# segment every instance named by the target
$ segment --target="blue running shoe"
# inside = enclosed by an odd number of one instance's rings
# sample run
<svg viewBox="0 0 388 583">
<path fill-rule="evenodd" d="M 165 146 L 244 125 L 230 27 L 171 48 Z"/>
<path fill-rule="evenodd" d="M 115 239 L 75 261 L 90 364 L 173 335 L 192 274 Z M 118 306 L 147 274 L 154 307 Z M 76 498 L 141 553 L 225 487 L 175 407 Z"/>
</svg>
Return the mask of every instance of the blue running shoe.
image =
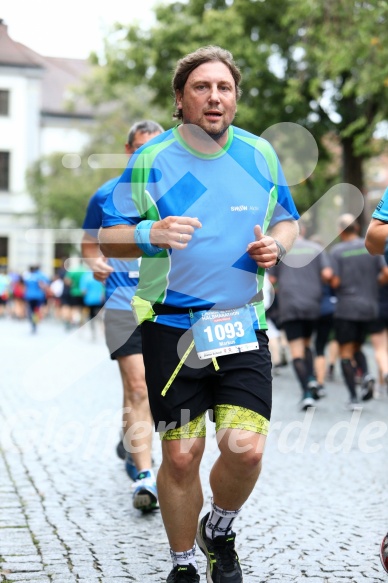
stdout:
<svg viewBox="0 0 388 583">
<path fill-rule="evenodd" d="M 126 452 L 125 461 L 125 469 L 129 477 L 134 481 L 137 479 L 139 473 L 129 452 Z"/>
<path fill-rule="evenodd" d="M 149 512 L 159 508 L 157 494 L 157 489 L 155 480 L 150 471 L 143 471 L 138 474 L 137 478 L 132 487 L 133 491 L 133 507 L 144 512 Z"/>
</svg>

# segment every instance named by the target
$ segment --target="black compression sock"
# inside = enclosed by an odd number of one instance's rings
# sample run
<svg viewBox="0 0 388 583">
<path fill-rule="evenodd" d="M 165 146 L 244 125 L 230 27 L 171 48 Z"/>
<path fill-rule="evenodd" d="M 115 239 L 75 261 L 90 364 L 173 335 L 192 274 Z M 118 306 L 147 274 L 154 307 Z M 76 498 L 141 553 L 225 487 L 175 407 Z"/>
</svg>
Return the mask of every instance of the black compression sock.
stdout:
<svg viewBox="0 0 388 583">
<path fill-rule="evenodd" d="M 356 397 L 355 382 L 355 372 L 350 359 L 341 359 L 341 366 L 344 379 L 348 389 L 352 397 Z"/>
<path fill-rule="evenodd" d="M 360 350 L 356 352 L 355 351 L 354 358 L 358 367 L 361 369 L 363 376 L 368 373 L 368 367 L 366 358 L 364 353 Z"/>
<path fill-rule="evenodd" d="M 308 389 L 308 380 L 309 380 L 307 368 L 306 364 L 305 359 L 299 358 L 295 358 L 297 359 L 293 359 L 293 366 L 297 377 L 299 381 L 303 391 L 307 391 Z"/>
</svg>

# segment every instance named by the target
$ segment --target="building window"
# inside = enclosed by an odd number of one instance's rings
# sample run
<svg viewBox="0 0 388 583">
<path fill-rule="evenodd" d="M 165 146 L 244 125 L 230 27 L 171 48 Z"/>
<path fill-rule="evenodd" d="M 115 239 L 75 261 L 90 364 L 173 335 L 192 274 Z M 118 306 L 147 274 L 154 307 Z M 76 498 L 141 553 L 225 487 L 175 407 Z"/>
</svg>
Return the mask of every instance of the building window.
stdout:
<svg viewBox="0 0 388 583">
<path fill-rule="evenodd" d="M 9 178 L 10 158 L 10 152 L 0 152 L 0 191 L 9 191 Z"/>
<path fill-rule="evenodd" d="M 9 91 L 0 89 L 0 115 L 3 116 L 8 116 L 9 114 Z"/>
</svg>

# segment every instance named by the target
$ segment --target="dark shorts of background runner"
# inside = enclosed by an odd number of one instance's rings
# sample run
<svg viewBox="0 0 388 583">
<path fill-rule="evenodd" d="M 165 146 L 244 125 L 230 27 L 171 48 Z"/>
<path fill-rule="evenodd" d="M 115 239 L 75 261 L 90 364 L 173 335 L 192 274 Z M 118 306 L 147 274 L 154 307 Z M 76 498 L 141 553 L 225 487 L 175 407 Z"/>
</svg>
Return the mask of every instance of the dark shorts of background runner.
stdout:
<svg viewBox="0 0 388 583">
<path fill-rule="evenodd" d="M 371 321 L 369 325 L 369 332 L 370 334 L 374 334 L 379 333 L 385 330 L 388 330 L 388 320 L 383 318 L 382 318 Z"/>
<path fill-rule="evenodd" d="M 68 299 L 68 305 L 70 305 L 72 307 L 84 307 L 84 301 L 83 296 L 72 296 L 70 295 Z"/>
<path fill-rule="evenodd" d="M 314 343 L 316 356 L 323 356 L 325 353 L 325 348 L 331 336 L 334 331 L 334 319 L 333 314 L 327 314 L 320 317 L 316 322 L 316 327 L 315 331 L 316 333 Z"/>
<path fill-rule="evenodd" d="M 116 360 L 119 357 L 142 353 L 142 344 L 141 331 L 136 322 L 132 310 L 106 309 L 104 317 L 105 333 L 105 338 L 112 360 Z"/>
<path fill-rule="evenodd" d="M 370 321 L 354 321 L 337 318 L 334 319 L 335 335 L 337 342 L 341 345 L 353 342 L 360 344 L 364 344 L 366 337 L 370 331 Z"/>
<path fill-rule="evenodd" d="M 212 360 L 199 360 L 194 347 L 164 397 L 160 395 L 192 340 L 192 332 L 169 326 L 145 321 L 141 327 L 143 342 L 143 352 L 150 405 L 157 432 L 180 427 L 218 404 L 237 405 L 254 411 L 269 420 L 271 415 L 272 395 L 271 357 L 268 348 L 268 339 L 265 331 L 257 331 L 256 335 L 259 343 L 259 350 L 245 352 L 222 356 L 216 359 L 220 369 L 216 372 Z M 179 357 L 176 351 L 179 342 Z"/>
<path fill-rule="evenodd" d="M 310 320 L 302 319 L 300 320 L 292 320 L 283 322 L 282 327 L 286 335 L 288 341 L 292 341 L 300 338 L 307 339 L 311 337 L 316 327 L 316 320 Z"/>
</svg>

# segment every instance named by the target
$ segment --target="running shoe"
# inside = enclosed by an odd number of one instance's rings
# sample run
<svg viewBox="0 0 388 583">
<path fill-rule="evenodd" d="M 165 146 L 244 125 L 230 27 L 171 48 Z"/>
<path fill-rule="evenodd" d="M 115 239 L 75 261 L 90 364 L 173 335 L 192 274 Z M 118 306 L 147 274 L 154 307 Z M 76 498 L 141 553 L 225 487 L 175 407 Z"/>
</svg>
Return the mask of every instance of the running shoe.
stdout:
<svg viewBox="0 0 388 583">
<path fill-rule="evenodd" d="M 229 535 L 216 537 L 210 540 L 206 535 L 205 526 L 209 516 L 209 512 L 200 520 L 197 533 L 196 540 L 200 549 L 205 555 L 207 559 L 207 583 L 243 583 L 243 578 L 238 556 L 235 550 L 235 533 L 233 532 Z"/>
<path fill-rule="evenodd" d="M 312 394 L 313 399 L 318 400 L 326 396 L 326 392 L 324 387 L 315 380 L 310 380 L 308 383 L 308 388 L 309 390 Z"/>
<path fill-rule="evenodd" d="M 125 460 L 126 456 L 126 451 L 122 440 L 121 438 L 116 447 L 116 451 L 117 455 L 121 460 Z"/>
<path fill-rule="evenodd" d="M 362 383 L 361 392 L 361 397 L 363 401 L 367 401 L 373 398 L 375 381 L 374 377 L 370 374 L 366 374 L 363 379 Z"/>
<path fill-rule="evenodd" d="M 330 364 L 327 371 L 326 375 L 326 379 L 331 382 L 334 381 L 335 377 L 334 372 L 334 365 L 332 364 Z"/>
<path fill-rule="evenodd" d="M 316 400 L 320 398 L 318 396 L 317 393 L 318 382 L 314 379 L 310 379 L 307 384 L 308 391 L 310 392 L 312 397 Z"/>
<path fill-rule="evenodd" d="M 318 383 L 316 389 L 316 393 L 318 400 L 327 396 L 327 394 L 326 390 L 324 386 Z"/>
<path fill-rule="evenodd" d="M 155 510 L 159 508 L 157 494 L 157 489 L 155 480 L 149 471 L 145 471 L 139 473 L 132 487 L 133 491 L 133 507 L 144 512 L 147 512 Z"/>
<path fill-rule="evenodd" d="M 380 557 L 382 565 L 385 571 L 388 573 L 388 532 L 387 534 L 383 539 L 381 544 L 380 553 Z"/>
<path fill-rule="evenodd" d="M 385 387 L 388 395 L 388 373 L 387 375 L 385 375 L 384 379 Z"/>
<path fill-rule="evenodd" d="M 303 397 L 300 404 L 301 408 L 302 411 L 306 411 L 309 407 L 314 407 L 315 405 L 315 401 L 313 395 L 311 391 L 305 391 L 303 395 Z"/>
<path fill-rule="evenodd" d="M 349 401 L 347 405 L 347 409 L 351 411 L 360 410 L 362 410 L 362 405 L 356 396 L 352 396 Z"/>
<path fill-rule="evenodd" d="M 196 583 L 200 581 L 200 577 L 195 568 L 192 564 L 187 565 L 178 565 L 172 569 L 165 583 Z"/>
<path fill-rule="evenodd" d="M 128 475 L 133 481 L 137 480 L 138 476 L 138 471 L 131 455 L 129 452 L 126 452 L 125 461 L 125 469 Z"/>
</svg>

